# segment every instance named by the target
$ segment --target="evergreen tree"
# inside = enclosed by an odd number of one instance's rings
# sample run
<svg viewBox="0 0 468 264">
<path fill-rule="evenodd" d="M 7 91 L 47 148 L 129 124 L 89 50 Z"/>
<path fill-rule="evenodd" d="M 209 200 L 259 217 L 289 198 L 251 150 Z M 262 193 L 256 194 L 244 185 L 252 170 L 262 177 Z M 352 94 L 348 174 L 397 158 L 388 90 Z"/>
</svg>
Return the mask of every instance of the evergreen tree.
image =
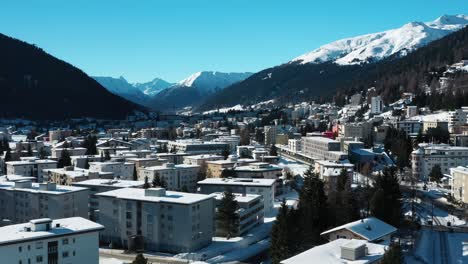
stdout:
<svg viewBox="0 0 468 264">
<path fill-rule="evenodd" d="M 162 187 L 162 181 L 159 175 L 160 174 L 156 174 L 153 179 L 152 182 L 152 187 Z"/>
<path fill-rule="evenodd" d="M 225 160 L 229 157 L 230 153 L 229 147 L 226 147 L 222 150 L 221 155 L 223 156 Z"/>
<path fill-rule="evenodd" d="M 223 193 L 223 197 L 221 200 L 216 213 L 216 217 L 217 225 L 220 229 L 218 231 L 220 235 L 224 236 L 228 239 L 237 234 L 239 225 L 239 216 L 237 212 L 239 205 L 235 199 L 235 195 L 229 190 L 228 190 Z"/>
<path fill-rule="evenodd" d="M 249 145 L 250 143 L 250 133 L 248 129 L 241 129 L 240 132 L 240 140 L 239 145 Z"/>
<path fill-rule="evenodd" d="M 207 175 L 207 164 L 204 160 L 200 165 L 199 171 L 197 173 L 197 182 L 206 179 Z"/>
<path fill-rule="evenodd" d="M 110 153 L 107 149 L 105 152 L 104 159 L 106 161 L 110 161 L 111 159 Z"/>
<path fill-rule="evenodd" d="M 290 247 L 290 241 L 291 239 L 289 231 L 291 227 L 289 223 L 290 213 L 289 209 L 286 204 L 285 200 L 283 200 L 272 229 L 271 233 L 270 252 L 271 260 L 273 264 L 279 264 L 283 260 L 291 256 L 293 253 Z"/>
<path fill-rule="evenodd" d="M 67 149 L 63 149 L 61 156 L 58 161 L 57 166 L 59 168 L 63 168 L 69 166 L 71 166 L 71 159 L 70 154 Z"/>
<path fill-rule="evenodd" d="M 140 253 L 136 255 L 135 260 L 131 263 L 134 264 L 148 264 L 148 260 L 143 256 L 144 255 Z"/>
<path fill-rule="evenodd" d="M 399 187 L 399 182 L 395 172 L 395 168 L 385 168 L 382 174 L 381 174 L 376 178 L 374 186 L 375 187 L 375 191 L 372 197 L 371 202 L 370 210 L 372 215 L 387 223 L 397 227 L 399 226 L 402 214 L 401 209 L 401 200 L 402 196 Z"/>
<path fill-rule="evenodd" d="M 391 245 L 388 251 L 386 251 L 382 259 L 381 264 L 400 264 L 404 263 L 403 259 L 403 255 L 400 247 L 398 244 L 395 244 Z"/>
<path fill-rule="evenodd" d="M 44 148 L 42 147 L 39 151 L 39 159 L 46 159 L 47 155 L 47 154 Z"/>
<path fill-rule="evenodd" d="M 436 164 L 432 167 L 430 174 L 429 175 L 430 180 L 437 183 L 441 183 L 440 182 L 443 176 L 440 165 Z"/>
<path fill-rule="evenodd" d="M 184 185 L 181 189 L 180 191 L 182 192 L 189 193 L 189 191 L 186 185 Z"/>
<path fill-rule="evenodd" d="M 278 154 L 277 148 L 275 144 L 272 144 L 270 148 L 269 155 L 272 156 L 277 156 Z"/>
<path fill-rule="evenodd" d="M 328 218 L 328 211 L 327 198 L 324 191 L 324 184 L 319 178 L 317 174 L 313 172 L 312 165 L 304 174 L 304 183 L 299 195 L 298 210 L 299 210 L 303 249 L 308 249 L 323 242 L 319 234 L 327 228 Z"/>
<path fill-rule="evenodd" d="M 222 170 L 221 174 L 221 178 L 231 178 L 235 177 L 235 172 L 234 168 L 226 168 Z"/>
<path fill-rule="evenodd" d="M 138 176 L 136 166 L 134 166 L 133 175 L 133 180 L 136 181 L 138 180 Z"/>
<path fill-rule="evenodd" d="M 32 149 L 31 144 L 28 144 L 27 149 L 27 156 L 29 157 L 33 156 L 33 152 Z"/>
<path fill-rule="evenodd" d="M 84 166 L 84 169 L 89 169 L 90 167 L 89 161 L 88 158 L 86 158 Z"/>
<path fill-rule="evenodd" d="M 100 154 L 100 162 L 104 162 L 105 160 L 104 159 L 104 155 L 102 151 Z"/>
<path fill-rule="evenodd" d="M 143 188 L 146 189 L 150 188 L 151 186 L 149 182 L 149 180 L 147 176 L 145 176 L 144 181 L 144 183 Z"/>
</svg>

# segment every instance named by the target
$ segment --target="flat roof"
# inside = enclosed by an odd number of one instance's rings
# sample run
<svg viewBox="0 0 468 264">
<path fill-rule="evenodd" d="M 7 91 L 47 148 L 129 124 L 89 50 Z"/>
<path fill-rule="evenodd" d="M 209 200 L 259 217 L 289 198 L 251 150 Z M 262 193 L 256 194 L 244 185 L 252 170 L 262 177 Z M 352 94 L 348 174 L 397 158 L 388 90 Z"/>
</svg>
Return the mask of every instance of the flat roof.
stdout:
<svg viewBox="0 0 468 264">
<path fill-rule="evenodd" d="M 0 182 L 0 189 L 7 190 L 23 191 L 27 192 L 36 193 L 55 194 L 57 195 L 67 193 L 82 191 L 87 190 L 87 188 L 70 186 L 62 185 L 56 185 L 56 189 L 52 190 L 43 190 L 39 189 L 40 183 L 38 183 L 32 182 L 30 188 L 21 188 L 15 187 L 15 182 L 12 182 L 8 181 L 6 182 Z"/>
<path fill-rule="evenodd" d="M 274 185 L 276 181 L 275 179 L 260 179 L 254 178 L 256 179 L 248 178 L 208 178 L 206 179 L 197 183 L 197 184 L 202 185 L 229 185 L 250 186 L 259 186 L 270 187 Z"/>
<path fill-rule="evenodd" d="M 249 194 L 233 193 L 234 197 L 235 195 L 235 200 L 242 203 L 248 203 L 260 198 L 261 197 L 262 197 L 261 195 L 253 194 Z M 211 195 L 215 195 L 215 199 L 217 200 L 221 200 L 223 197 L 223 192 L 216 192 L 211 194 Z"/>
<path fill-rule="evenodd" d="M 102 179 L 90 179 L 88 180 L 72 183 L 73 186 L 87 186 L 91 187 L 96 186 L 119 187 L 121 188 L 134 187 L 139 187 L 143 185 L 144 185 L 144 181 L 121 180 Z"/>
<path fill-rule="evenodd" d="M 23 241 L 43 239 L 47 239 L 51 237 L 69 235 L 76 233 L 92 232 L 95 231 L 97 232 L 105 228 L 101 225 L 81 217 L 70 217 L 72 218 L 67 218 L 52 220 L 51 229 L 47 231 L 25 231 L 27 227 L 31 227 L 31 223 L 25 223 L 5 226 L 0 228 L 0 245 L 15 243 L 25 243 Z M 31 220 L 31 222 L 44 221 L 47 219 L 37 219 L 35 220 Z M 56 227 L 57 223 L 61 226 Z"/>
<path fill-rule="evenodd" d="M 38 160 L 27 160 L 15 161 L 11 161 L 5 162 L 5 164 L 12 165 L 31 165 L 41 163 L 57 163 L 57 161 L 53 160 L 47 160 L 49 159 L 42 160 L 36 159 Z"/>
<path fill-rule="evenodd" d="M 145 189 L 137 188 L 122 188 L 106 192 L 95 194 L 98 196 L 120 198 L 118 199 L 136 200 L 150 202 L 176 203 L 179 204 L 191 204 L 214 198 L 214 196 L 210 195 L 191 193 L 168 191 L 166 190 L 165 196 L 155 196 L 145 195 Z"/>
</svg>

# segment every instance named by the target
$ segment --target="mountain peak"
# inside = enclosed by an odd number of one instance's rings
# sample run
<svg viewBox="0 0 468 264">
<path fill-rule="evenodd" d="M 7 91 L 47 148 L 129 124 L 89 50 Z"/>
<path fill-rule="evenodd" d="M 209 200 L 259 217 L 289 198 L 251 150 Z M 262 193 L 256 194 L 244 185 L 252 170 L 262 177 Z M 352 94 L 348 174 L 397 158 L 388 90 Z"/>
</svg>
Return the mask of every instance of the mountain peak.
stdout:
<svg viewBox="0 0 468 264">
<path fill-rule="evenodd" d="M 359 64 L 382 59 L 386 57 L 404 52 L 410 52 L 431 42 L 459 30 L 468 25 L 468 16 L 464 15 L 444 15 L 431 22 L 414 22 L 408 23 L 399 28 L 350 38 L 342 39 L 322 46 L 310 52 L 293 59 L 290 63 L 298 63 L 302 64 L 311 63 L 317 63 L 330 61 L 342 65 Z"/>
<path fill-rule="evenodd" d="M 244 72 L 246 73 L 227 73 L 215 71 L 199 71 L 180 81 L 177 85 L 184 87 L 195 87 L 209 92 L 213 92 L 217 89 L 222 89 L 232 84 L 243 80 L 249 77 L 253 73 Z"/>
</svg>

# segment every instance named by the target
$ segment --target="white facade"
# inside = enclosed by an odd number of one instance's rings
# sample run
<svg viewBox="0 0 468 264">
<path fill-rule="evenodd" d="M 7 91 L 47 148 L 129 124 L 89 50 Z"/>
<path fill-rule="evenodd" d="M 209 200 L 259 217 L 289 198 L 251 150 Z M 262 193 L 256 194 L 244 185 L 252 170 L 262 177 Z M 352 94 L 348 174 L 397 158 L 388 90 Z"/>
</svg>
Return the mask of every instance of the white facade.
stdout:
<svg viewBox="0 0 468 264">
<path fill-rule="evenodd" d="M 102 242 L 111 243 L 126 248 L 130 245 L 133 237 L 138 235 L 143 237 L 144 244 L 136 246 L 146 250 L 178 253 L 197 250 L 210 244 L 214 235 L 215 200 L 214 196 L 197 194 L 167 191 L 162 188 L 139 189 L 133 188 L 125 188 L 97 194 L 99 198 L 99 222 L 106 227 L 100 237 Z"/>
<path fill-rule="evenodd" d="M 383 107 L 383 101 L 381 97 L 382 96 L 376 96 L 371 98 L 371 113 L 373 114 L 377 114 L 382 113 Z"/>
<path fill-rule="evenodd" d="M 0 228 L 0 262 L 7 264 L 50 263 L 83 264 L 99 264 L 99 248 L 98 237 L 99 231 L 103 230 L 103 226 L 79 217 L 52 220 L 47 218 L 32 220 L 28 223 L 5 226 Z"/>
<path fill-rule="evenodd" d="M 288 143 L 289 150 L 295 153 L 302 151 L 302 141 L 299 139 L 290 139 L 289 138 Z"/>
<path fill-rule="evenodd" d="M 276 144 L 276 137 L 278 132 L 276 126 L 265 126 L 264 129 L 264 144 L 267 146 L 271 145 Z"/>
<path fill-rule="evenodd" d="M 450 174 L 452 178 L 452 182 L 451 186 L 452 190 L 452 194 L 455 199 L 463 203 L 468 204 L 468 169 L 467 167 L 459 166 L 460 167 L 452 168 L 450 170 Z"/>
<path fill-rule="evenodd" d="M 234 167 L 235 174 L 237 178 L 256 178 L 273 179 L 277 179 L 282 176 L 283 168 L 279 167 L 280 166 L 270 164 L 265 162 L 257 162 L 242 166 L 238 166 Z"/>
<path fill-rule="evenodd" d="M 184 161 L 183 163 L 189 165 L 200 165 L 205 162 L 207 161 L 224 160 L 224 158 L 223 156 L 207 154 L 203 154 L 199 155 L 187 156 L 183 157 Z"/>
<path fill-rule="evenodd" d="M 86 148 L 79 147 L 77 148 L 52 148 L 51 152 L 51 156 L 55 159 L 60 159 L 62 155 L 62 153 L 66 150 L 69 154 L 71 156 L 80 156 L 85 155 L 86 151 L 87 151 Z"/>
<path fill-rule="evenodd" d="M 87 203 L 88 197 L 88 189 L 69 186 L 62 186 L 51 183 L 33 183 L 27 180 L 13 182 L 2 182 L 0 186 L 0 219 L 7 219 L 13 223 L 19 223 L 26 222 L 33 219 L 48 217 L 53 219 L 77 216 L 88 218 L 88 207 Z"/>
<path fill-rule="evenodd" d="M 139 180 L 144 180 L 147 176 L 150 182 L 159 174 L 160 179 L 165 181 L 167 185 L 167 190 L 182 190 L 185 186 L 190 192 L 196 191 L 197 177 L 200 167 L 201 166 L 195 165 L 180 164 L 176 165 L 172 163 L 167 163 L 160 166 L 147 167 L 140 169 L 139 174 Z"/>
<path fill-rule="evenodd" d="M 111 172 L 115 175 L 113 176 L 122 179 L 126 179 L 128 180 L 133 179 L 134 169 L 135 165 L 134 163 L 126 162 L 116 162 L 108 161 L 106 162 L 89 162 L 89 171 L 92 172 L 101 172 L 99 173 L 107 172 Z"/>
<path fill-rule="evenodd" d="M 345 157 L 348 157 L 346 153 L 340 151 L 341 145 L 339 141 L 324 137 L 315 136 L 311 137 L 302 137 L 302 151 L 304 155 L 312 159 L 327 160 L 339 160 Z"/>
<path fill-rule="evenodd" d="M 463 110 L 465 109 L 456 109 L 458 110 L 448 112 L 448 129 L 450 133 L 460 133 L 460 127 L 467 123 L 467 113 Z"/>
<path fill-rule="evenodd" d="M 176 141 L 168 141 L 168 150 L 170 151 L 174 150 L 178 153 L 180 152 L 194 154 L 221 154 L 223 150 L 227 149 L 230 150 L 232 146 L 228 143 L 220 142 L 205 142 L 198 140 L 180 140 Z"/>
<path fill-rule="evenodd" d="M 7 174 L 12 174 L 26 176 L 31 176 L 36 178 L 37 182 L 42 182 L 44 174 L 43 169 L 52 169 L 57 168 L 57 161 L 51 160 L 40 160 L 38 159 L 36 160 L 12 161 L 6 162 L 7 168 Z"/>
<path fill-rule="evenodd" d="M 274 204 L 275 192 L 275 186 L 276 180 L 272 179 L 258 179 L 236 178 L 228 179 L 230 178 L 209 178 L 198 182 L 199 192 L 204 194 L 208 194 L 230 190 L 234 193 L 251 194 L 255 194 L 262 195 L 263 197 L 265 214 L 271 214 L 274 212 L 273 208 Z"/>
<path fill-rule="evenodd" d="M 406 117 L 409 118 L 413 117 L 418 115 L 418 110 L 417 106 L 407 106 L 407 112 Z"/>
</svg>

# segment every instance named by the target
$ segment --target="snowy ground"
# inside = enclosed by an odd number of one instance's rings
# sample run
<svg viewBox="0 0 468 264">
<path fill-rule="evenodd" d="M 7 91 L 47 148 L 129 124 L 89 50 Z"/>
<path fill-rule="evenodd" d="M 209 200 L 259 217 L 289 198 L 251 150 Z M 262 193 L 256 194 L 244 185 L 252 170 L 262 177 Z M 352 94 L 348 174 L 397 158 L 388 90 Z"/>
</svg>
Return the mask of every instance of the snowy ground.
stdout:
<svg viewBox="0 0 468 264">
<path fill-rule="evenodd" d="M 432 206 L 421 202 L 421 200 L 417 199 L 415 205 L 416 213 L 420 220 L 421 224 L 425 225 L 429 223 L 427 222 L 432 219 L 432 212 L 434 215 L 434 220 L 435 224 L 438 224 L 446 226 L 449 221 L 452 226 L 464 226 L 468 225 L 466 221 L 457 217 L 457 216 L 453 215 L 446 211 L 434 206 L 432 209 Z M 411 206 L 408 199 L 403 208 L 403 213 L 407 216 L 411 216 Z"/>
<path fill-rule="evenodd" d="M 293 175 L 301 175 L 301 177 L 304 173 L 309 167 L 309 166 L 305 164 L 282 156 L 279 161 L 278 166 L 279 166 L 283 168 L 289 168 L 289 169 Z"/>
</svg>

